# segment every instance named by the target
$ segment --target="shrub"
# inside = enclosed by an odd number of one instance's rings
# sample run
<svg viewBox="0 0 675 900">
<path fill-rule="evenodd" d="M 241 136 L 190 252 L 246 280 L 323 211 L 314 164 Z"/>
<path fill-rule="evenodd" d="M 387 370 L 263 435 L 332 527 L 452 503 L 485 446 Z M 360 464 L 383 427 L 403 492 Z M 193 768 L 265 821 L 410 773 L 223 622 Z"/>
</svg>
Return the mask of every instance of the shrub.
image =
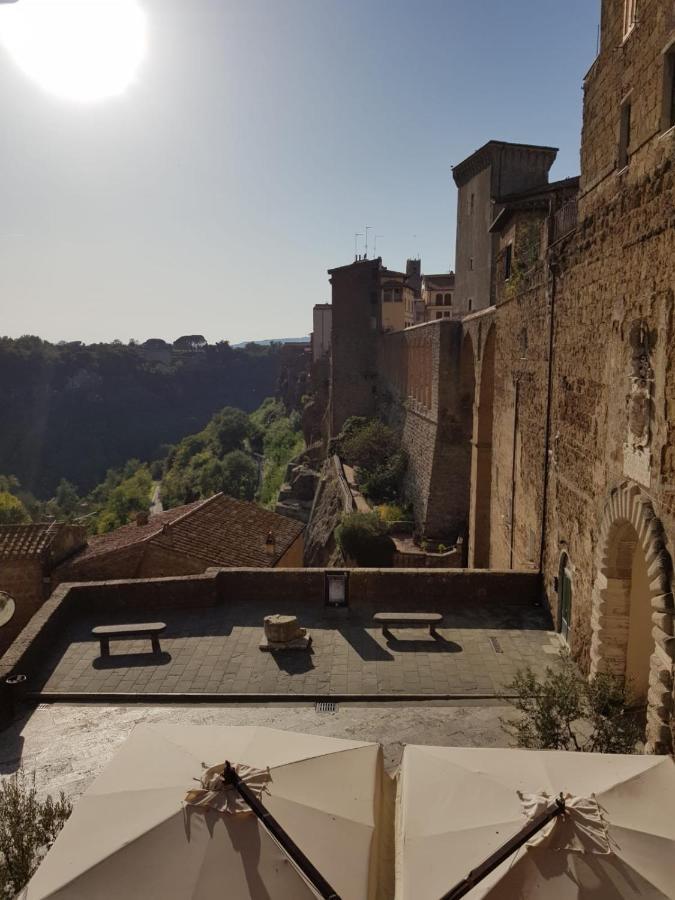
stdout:
<svg viewBox="0 0 675 900">
<path fill-rule="evenodd" d="M 398 451 L 398 443 L 394 430 L 378 420 L 371 420 L 353 429 L 340 438 L 340 443 L 343 456 L 347 463 L 360 468 L 369 473 L 374 472 L 385 465 L 390 456 Z"/>
<path fill-rule="evenodd" d="M 373 567 L 391 567 L 395 546 L 388 534 L 388 526 L 376 512 L 368 513 L 355 512 L 346 516 L 336 530 L 336 540 L 343 554 L 352 559 L 360 566 Z"/>
<path fill-rule="evenodd" d="M 371 472 L 364 475 L 362 486 L 363 492 L 367 497 L 375 502 L 390 502 L 398 500 L 402 492 L 403 482 L 407 466 L 407 456 L 404 451 L 399 450 L 388 457 L 384 463 Z"/>
<path fill-rule="evenodd" d="M 55 802 L 50 795 L 43 801 L 38 800 L 35 784 L 35 772 L 29 777 L 22 768 L 16 774 L 0 781 L 0 897 L 13 897 L 25 886 L 36 870 L 72 811 L 72 806 L 62 792 Z"/>
<path fill-rule="evenodd" d="M 16 497 L 8 492 L 0 492 L 0 524 L 24 524 L 30 522 L 30 517 L 23 503 Z"/>
<path fill-rule="evenodd" d="M 400 506 L 393 504 L 383 504 L 377 507 L 376 511 L 383 521 L 389 524 L 401 521 L 405 518 L 403 510 Z"/>
<path fill-rule="evenodd" d="M 633 753 L 640 737 L 641 727 L 634 711 L 629 708 L 626 684 L 611 675 L 600 674 L 588 680 L 581 675 L 567 653 L 561 653 L 561 671 L 548 667 L 544 678 L 538 677 L 529 666 L 518 671 L 512 682 L 505 687 L 517 695 L 511 702 L 523 716 L 514 723 L 503 721 L 503 727 L 516 738 L 518 746 L 533 749 L 550 749 L 610 753 Z"/>
</svg>

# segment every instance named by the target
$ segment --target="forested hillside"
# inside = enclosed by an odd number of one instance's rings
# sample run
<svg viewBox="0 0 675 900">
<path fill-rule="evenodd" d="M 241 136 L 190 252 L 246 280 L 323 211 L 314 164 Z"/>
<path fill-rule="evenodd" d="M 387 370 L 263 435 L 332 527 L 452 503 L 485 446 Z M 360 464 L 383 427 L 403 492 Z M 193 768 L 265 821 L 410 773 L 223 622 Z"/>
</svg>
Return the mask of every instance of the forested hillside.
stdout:
<svg viewBox="0 0 675 900">
<path fill-rule="evenodd" d="M 108 469 L 121 467 L 131 458 L 150 460 L 164 456 L 163 445 L 172 444 L 184 436 L 201 430 L 217 410 L 230 405 L 250 413 L 275 392 L 280 366 L 280 348 L 251 345 L 235 350 L 226 342 L 174 354 L 169 364 L 149 361 L 140 347 L 118 343 L 85 346 L 77 343 L 55 345 L 30 336 L 17 339 L 0 338 L 0 473 L 16 476 L 24 489 L 45 500 L 52 495 L 63 477 L 74 484 L 81 496 L 103 480 Z"/>
</svg>

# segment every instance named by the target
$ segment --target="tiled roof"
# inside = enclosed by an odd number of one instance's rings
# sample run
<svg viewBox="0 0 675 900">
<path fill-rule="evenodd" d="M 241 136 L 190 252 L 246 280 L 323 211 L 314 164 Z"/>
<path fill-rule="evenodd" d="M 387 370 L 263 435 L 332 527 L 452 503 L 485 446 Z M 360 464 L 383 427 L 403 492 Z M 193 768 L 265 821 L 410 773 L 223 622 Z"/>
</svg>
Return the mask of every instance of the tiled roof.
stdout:
<svg viewBox="0 0 675 900">
<path fill-rule="evenodd" d="M 48 550 L 58 532 L 58 525 L 54 523 L 40 523 L 38 524 L 4 525 L 0 526 L 0 558 L 39 557 Z"/>
<path fill-rule="evenodd" d="M 304 530 L 302 523 L 270 511 L 252 502 L 239 500 L 220 494 L 213 497 L 197 511 L 182 518 L 152 541 L 164 547 L 170 547 L 187 555 L 205 560 L 211 564 L 233 567 L 272 567 L 283 555 Z M 266 540 L 270 530 L 274 536 L 274 551 L 269 553 L 266 547 Z"/>
<path fill-rule="evenodd" d="M 200 500 L 193 503 L 161 512 L 149 519 L 147 525 L 139 525 L 135 523 L 123 526 L 105 534 L 97 535 L 90 538 L 86 547 L 72 559 L 72 565 L 80 562 L 123 549 L 150 539 L 161 533 L 162 529 L 171 524 L 209 502 L 208 500 Z"/>
<path fill-rule="evenodd" d="M 139 543 L 148 542 L 190 557 L 203 560 L 212 566 L 243 567 L 269 567 L 275 564 L 304 530 L 302 523 L 274 513 L 254 503 L 235 499 L 218 493 L 211 498 L 163 512 L 151 518 L 147 525 L 128 525 L 109 533 L 92 538 L 88 546 L 69 563 L 70 568 Z M 270 530 L 274 536 L 274 550 L 271 554 L 266 548 L 266 540 Z"/>
</svg>

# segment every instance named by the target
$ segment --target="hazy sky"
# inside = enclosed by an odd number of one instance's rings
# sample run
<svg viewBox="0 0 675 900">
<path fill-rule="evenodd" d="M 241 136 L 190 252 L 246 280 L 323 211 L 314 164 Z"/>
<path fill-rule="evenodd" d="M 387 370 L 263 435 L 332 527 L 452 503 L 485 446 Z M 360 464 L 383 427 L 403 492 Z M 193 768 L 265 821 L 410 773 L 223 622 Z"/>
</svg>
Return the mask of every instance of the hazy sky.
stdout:
<svg viewBox="0 0 675 900">
<path fill-rule="evenodd" d="M 354 233 L 368 225 L 387 266 L 400 269 L 407 256 L 421 255 L 424 272 L 446 271 L 453 264 L 456 194 L 449 169 L 490 138 L 545 144 L 561 148 L 551 178 L 577 175 L 583 77 L 595 55 L 600 0 L 221 0 L 139 0 L 147 20 L 147 51 L 134 83 L 120 96 L 86 104 L 56 98 L 27 78 L 0 46 L 0 335 L 38 334 L 50 340 L 172 339 L 186 332 L 232 341 L 305 335 L 311 328 L 311 306 L 330 299 L 326 270 L 353 258 Z"/>
</svg>

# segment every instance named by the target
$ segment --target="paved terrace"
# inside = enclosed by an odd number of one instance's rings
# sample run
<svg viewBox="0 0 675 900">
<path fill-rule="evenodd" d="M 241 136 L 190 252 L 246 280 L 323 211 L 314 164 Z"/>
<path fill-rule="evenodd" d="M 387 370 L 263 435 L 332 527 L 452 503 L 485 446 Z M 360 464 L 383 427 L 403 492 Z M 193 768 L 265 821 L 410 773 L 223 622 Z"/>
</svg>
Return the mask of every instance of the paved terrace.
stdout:
<svg viewBox="0 0 675 900">
<path fill-rule="evenodd" d="M 43 608 L 2 661 L 6 669 L 27 672 L 30 691 L 41 693 L 43 698 L 86 694 L 124 699 L 124 695 L 200 695 L 278 698 L 307 697 L 497 697 L 519 668 L 528 663 L 538 674 L 555 662 L 560 647 L 546 611 L 535 605 L 536 583 L 530 574 L 453 571 L 356 570 L 350 574 L 350 612 L 328 610 L 324 605 L 322 570 L 224 570 L 189 578 L 63 586 Z M 168 623 L 160 657 L 149 653 L 149 641 L 114 641 L 109 658 L 101 658 L 90 628 L 96 625 L 159 619 Z M 260 652 L 264 615 L 273 612 L 294 613 L 313 635 L 310 651 Z M 390 639 L 371 623 L 374 610 L 442 611 L 445 622 L 434 639 L 425 629 L 396 629 Z"/>
</svg>

